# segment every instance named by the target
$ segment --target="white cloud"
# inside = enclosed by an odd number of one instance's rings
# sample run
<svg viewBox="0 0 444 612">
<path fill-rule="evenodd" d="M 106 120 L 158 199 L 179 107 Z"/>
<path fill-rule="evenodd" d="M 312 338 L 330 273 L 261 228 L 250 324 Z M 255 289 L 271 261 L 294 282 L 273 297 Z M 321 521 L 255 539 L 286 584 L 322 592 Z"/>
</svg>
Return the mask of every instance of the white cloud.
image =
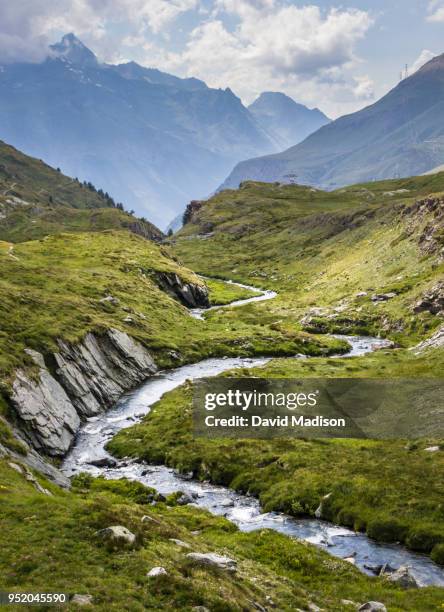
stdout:
<svg viewBox="0 0 444 612">
<path fill-rule="evenodd" d="M 98 41 L 104 44 L 98 47 L 107 53 L 119 42 L 119 37 L 113 33 L 106 40 L 109 29 L 118 26 L 126 30 L 132 29 L 134 35 L 140 35 L 148 30 L 157 34 L 171 25 L 178 16 L 197 7 L 199 0 L 21 0 L 17 2 L 0 2 L 0 61 L 39 61 L 45 57 L 48 45 L 54 41 L 55 33 L 74 32 L 88 43 Z"/>
<path fill-rule="evenodd" d="M 356 45 L 365 35 L 372 24 L 372 19 L 367 12 L 354 9 L 334 9 L 324 12 L 316 6 L 297 7 L 277 0 L 218 0 L 216 8 L 211 17 L 193 30 L 185 47 L 181 52 L 167 54 L 160 60 L 163 68 L 188 76 L 198 76 L 214 87 L 230 87 L 247 102 L 264 90 L 282 89 L 304 102 L 316 105 L 328 95 L 332 100 L 336 97 L 343 98 L 345 93 L 354 100 L 370 97 L 370 84 L 368 79 L 358 83 L 351 77 L 345 78 L 346 70 L 358 64 L 355 52 Z M 224 12 L 236 19 L 236 26 L 229 28 L 226 24 Z"/>
<path fill-rule="evenodd" d="M 359 76 L 354 78 L 356 84 L 353 90 L 354 94 L 358 99 L 363 100 L 369 100 L 374 98 L 374 81 L 366 75 L 364 76 Z"/>
<path fill-rule="evenodd" d="M 420 69 L 423 65 L 436 56 L 437 54 L 427 49 L 424 49 L 420 54 L 413 64 L 410 69 L 410 72 L 413 73 Z"/>
<path fill-rule="evenodd" d="M 444 22 L 444 4 L 443 0 L 430 0 L 428 8 L 429 13 L 427 17 L 427 21 L 432 22 Z"/>
</svg>

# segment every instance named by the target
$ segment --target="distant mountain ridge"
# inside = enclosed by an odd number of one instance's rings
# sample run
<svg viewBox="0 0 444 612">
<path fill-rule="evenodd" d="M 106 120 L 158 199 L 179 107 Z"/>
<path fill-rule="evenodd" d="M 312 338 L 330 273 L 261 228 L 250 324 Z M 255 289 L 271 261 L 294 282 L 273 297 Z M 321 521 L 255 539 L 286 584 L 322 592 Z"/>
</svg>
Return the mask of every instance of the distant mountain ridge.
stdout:
<svg viewBox="0 0 444 612">
<path fill-rule="evenodd" d="M 183 79 L 131 63 L 116 66 L 101 64 L 90 50 L 71 33 L 50 48 L 48 59 L 40 64 L 4 64 L 0 70 L 0 138 L 29 154 L 43 159 L 51 165 L 61 167 L 64 172 L 104 187 L 116 200 L 120 200 L 163 227 L 194 197 L 204 197 L 211 193 L 238 160 L 260 153 L 277 150 L 271 139 L 231 90 L 212 89 L 197 79 Z"/>
<path fill-rule="evenodd" d="M 444 163 L 444 54 L 431 60 L 410 77 L 405 79 L 376 103 L 357 112 L 340 118 L 322 127 L 299 144 L 280 153 L 247 160 L 237 165 L 220 188 L 235 188 L 244 180 L 274 181 L 289 182 L 289 174 L 297 182 L 327 189 L 332 189 L 354 183 L 372 180 L 418 175 Z"/>
<path fill-rule="evenodd" d="M 309 135 L 324 125 L 330 122 L 329 118 L 317 108 L 310 109 L 303 105 L 296 102 L 288 96 L 280 92 L 264 92 L 247 108 L 275 141 L 281 150 L 297 144 L 303 140 Z"/>
</svg>

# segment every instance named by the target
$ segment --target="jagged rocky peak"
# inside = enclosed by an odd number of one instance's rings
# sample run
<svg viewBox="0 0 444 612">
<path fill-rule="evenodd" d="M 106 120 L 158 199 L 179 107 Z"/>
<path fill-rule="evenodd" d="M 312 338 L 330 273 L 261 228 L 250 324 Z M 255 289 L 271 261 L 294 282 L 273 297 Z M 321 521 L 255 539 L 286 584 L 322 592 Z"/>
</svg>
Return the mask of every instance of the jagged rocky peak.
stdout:
<svg viewBox="0 0 444 612">
<path fill-rule="evenodd" d="M 61 41 L 50 46 L 52 56 L 68 61 L 73 64 L 88 67 L 93 67 L 98 65 L 98 60 L 94 53 L 79 39 L 72 33 L 68 33 L 62 37 Z"/>
</svg>

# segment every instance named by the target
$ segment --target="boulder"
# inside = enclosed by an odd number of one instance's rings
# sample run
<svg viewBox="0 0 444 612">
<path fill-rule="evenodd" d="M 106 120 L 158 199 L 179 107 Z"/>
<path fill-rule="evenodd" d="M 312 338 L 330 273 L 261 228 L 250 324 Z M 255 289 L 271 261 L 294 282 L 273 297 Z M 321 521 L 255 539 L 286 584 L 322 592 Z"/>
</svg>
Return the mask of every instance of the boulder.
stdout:
<svg viewBox="0 0 444 612">
<path fill-rule="evenodd" d="M 214 553 L 189 553 L 185 556 L 195 563 L 199 565 L 211 567 L 222 570 L 230 572 L 237 572 L 237 562 L 231 558 Z"/>
<path fill-rule="evenodd" d="M 192 503 L 193 503 L 194 500 L 193 500 L 192 496 L 187 493 L 182 493 L 182 494 L 177 500 L 177 504 L 180 505 L 186 505 Z"/>
<path fill-rule="evenodd" d="M 174 543 L 178 546 L 183 548 L 187 548 L 189 549 L 191 548 L 190 544 L 187 543 L 179 539 L 171 538 L 169 538 L 169 541 Z"/>
<path fill-rule="evenodd" d="M 114 526 L 111 526 L 96 532 L 96 537 L 106 544 L 116 549 L 123 548 L 131 548 L 135 546 L 136 542 L 136 536 L 124 526 L 118 525 Z"/>
<path fill-rule="evenodd" d="M 411 572 L 408 566 L 401 566 L 395 571 L 387 575 L 387 580 L 400 586 L 406 588 L 418 588 L 420 585 L 416 579 Z"/>
<path fill-rule="evenodd" d="M 90 461 L 89 464 L 90 465 L 97 467 L 107 467 L 111 468 L 116 466 L 117 465 L 117 461 L 111 457 L 104 457 L 96 459 Z"/>
<path fill-rule="evenodd" d="M 372 601 L 370 601 L 365 603 L 358 608 L 359 612 L 387 612 L 387 610 L 384 604 L 380 602 Z"/>
<path fill-rule="evenodd" d="M 205 284 L 192 283 L 184 281 L 175 272 L 158 272 L 156 275 L 156 281 L 160 288 L 167 293 L 174 299 L 178 300 L 187 307 L 194 308 L 199 307 L 208 308 L 210 305 L 209 301 L 208 290 Z"/>
<path fill-rule="evenodd" d="M 148 577 L 155 577 L 163 575 L 167 575 L 167 571 L 163 567 L 159 566 L 155 566 L 157 567 L 153 567 L 147 574 Z"/>
<path fill-rule="evenodd" d="M 87 594 L 74 594 L 69 602 L 80 606 L 91 605 L 92 605 L 93 601 L 93 597 L 91 595 Z"/>
</svg>

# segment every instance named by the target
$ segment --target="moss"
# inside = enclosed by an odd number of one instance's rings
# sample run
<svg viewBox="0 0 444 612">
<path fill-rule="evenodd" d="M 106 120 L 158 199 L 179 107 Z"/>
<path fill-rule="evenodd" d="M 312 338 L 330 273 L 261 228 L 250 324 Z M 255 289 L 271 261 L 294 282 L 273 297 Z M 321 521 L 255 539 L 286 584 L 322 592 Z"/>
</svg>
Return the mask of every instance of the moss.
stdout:
<svg viewBox="0 0 444 612">
<path fill-rule="evenodd" d="M 439 544 L 435 545 L 432 551 L 431 556 L 432 560 L 439 564 L 444 565 L 444 544 Z"/>
<path fill-rule="evenodd" d="M 405 524 L 395 519 L 387 518 L 385 519 L 379 519 L 371 520 L 367 525 L 367 534 L 372 538 L 378 541 L 393 542 L 404 542 L 408 528 Z"/>
</svg>

